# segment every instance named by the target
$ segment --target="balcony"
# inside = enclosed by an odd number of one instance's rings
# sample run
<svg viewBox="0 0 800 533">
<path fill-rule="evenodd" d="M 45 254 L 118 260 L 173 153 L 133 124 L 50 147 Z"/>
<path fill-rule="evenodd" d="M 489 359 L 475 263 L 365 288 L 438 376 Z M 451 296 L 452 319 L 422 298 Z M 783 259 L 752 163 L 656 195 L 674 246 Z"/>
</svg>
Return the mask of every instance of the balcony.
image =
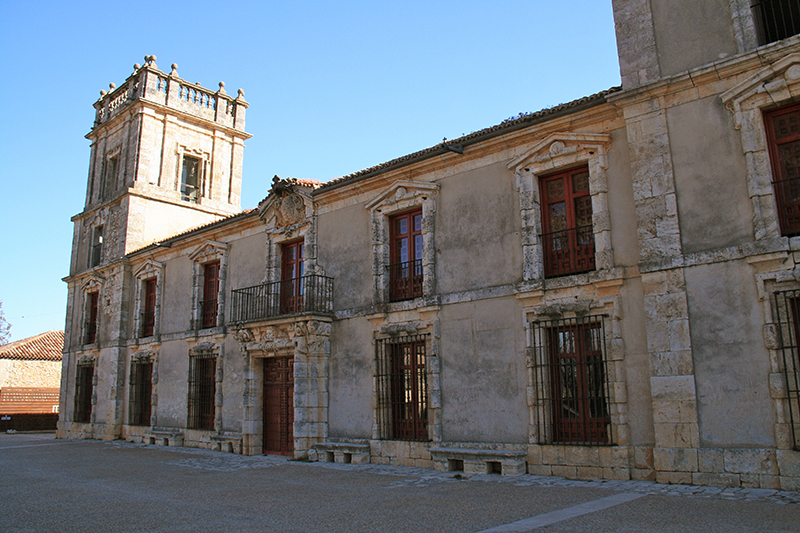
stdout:
<svg viewBox="0 0 800 533">
<path fill-rule="evenodd" d="M 333 314 L 333 278 L 317 275 L 307 275 L 302 277 L 233 290 L 232 294 L 232 323 L 249 322 L 299 314 L 310 314 L 314 313 L 327 314 Z"/>
<path fill-rule="evenodd" d="M 541 235 L 544 253 L 545 277 L 550 278 L 587 272 L 595 270 L 595 255 L 594 238 L 592 226 L 583 226 L 575 228 L 548 233 Z"/>
<path fill-rule="evenodd" d="M 422 296 L 423 271 L 421 259 L 390 265 L 388 264 L 390 284 L 390 301 L 392 302 L 412 299 Z"/>
</svg>

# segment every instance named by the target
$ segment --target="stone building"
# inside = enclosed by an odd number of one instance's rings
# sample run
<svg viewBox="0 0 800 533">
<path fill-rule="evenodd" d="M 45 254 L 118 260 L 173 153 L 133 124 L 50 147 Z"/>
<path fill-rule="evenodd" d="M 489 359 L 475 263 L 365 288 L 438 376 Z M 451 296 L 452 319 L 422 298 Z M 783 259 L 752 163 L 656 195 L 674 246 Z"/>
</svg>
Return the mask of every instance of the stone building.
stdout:
<svg viewBox="0 0 800 533">
<path fill-rule="evenodd" d="M 85 209 L 76 218 L 69 295 L 59 435 L 207 447 L 246 454 L 281 453 L 325 461 L 407 464 L 473 472 L 554 474 L 571 478 L 654 479 L 662 482 L 800 489 L 800 410 L 797 336 L 800 328 L 800 163 L 800 15 L 795 1 L 708 0 L 680 3 L 680 18 L 661 1 L 613 0 L 623 86 L 524 116 L 326 183 L 278 178 L 256 209 L 239 210 L 246 100 L 197 86 L 159 70 L 152 55 L 119 87 L 97 100 Z"/>
</svg>

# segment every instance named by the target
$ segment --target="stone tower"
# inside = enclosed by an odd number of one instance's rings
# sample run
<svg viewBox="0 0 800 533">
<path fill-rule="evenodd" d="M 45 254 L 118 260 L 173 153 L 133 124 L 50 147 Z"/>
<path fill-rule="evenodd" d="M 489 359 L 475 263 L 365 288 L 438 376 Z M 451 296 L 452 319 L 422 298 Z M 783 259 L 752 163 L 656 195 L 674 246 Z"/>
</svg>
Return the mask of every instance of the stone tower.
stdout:
<svg viewBox="0 0 800 533">
<path fill-rule="evenodd" d="M 108 392 L 91 411 L 90 424 L 73 424 L 79 430 L 70 430 L 67 421 L 59 422 L 59 432 L 104 438 L 118 438 L 122 427 L 123 376 L 126 363 L 123 347 L 131 335 L 131 306 L 137 290 L 126 254 L 186 231 L 239 213 L 244 142 L 251 136 L 244 131 L 247 104 L 242 89 L 235 98 L 226 94 L 223 82 L 215 92 L 179 78 L 175 63 L 168 75 L 157 68 L 155 56 L 150 56 L 117 88 L 113 83 L 94 105 L 96 112 L 93 127 L 86 137 L 92 142 L 84 210 L 72 218 L 74 228 L 70 275 L 63 279 L 69 286 L 65 332 L 65 363 L 62 378 L 62 402 L 66 420 L 75 408 L 67 395 L 67 383 L 75 383 L 75 373 L 85 372 L 86 384 Z"/>
<path fill-rule="evenodd" d="M 111 262 L 129 252 L 167 237 L 239 212 L 244 141 L 251 136 L 244 132 L 247 103 L 241 90 L 236 98 L 226 95 L 223 82 L 216 93 L 181 79 L 174 63 L 169 75 L 157 69 L 155 56 L 147 56 L 144 66 L 135 65 L 133 74 L 119 87 L 111 86 L 94 105 L 96 112 L 93 128 L 86 137 L 92 142 L 85 206 L 83 212 L 74 217 L 75 229 L 70 274 L 74 275 L 87 269 Z"/>
</svg>

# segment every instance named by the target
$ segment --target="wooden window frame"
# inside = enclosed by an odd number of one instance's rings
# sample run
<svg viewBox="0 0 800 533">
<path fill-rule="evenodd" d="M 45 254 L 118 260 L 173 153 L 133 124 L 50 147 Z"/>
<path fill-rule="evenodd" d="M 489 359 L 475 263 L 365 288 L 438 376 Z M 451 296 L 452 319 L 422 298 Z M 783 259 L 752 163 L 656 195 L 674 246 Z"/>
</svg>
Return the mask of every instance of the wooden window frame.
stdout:
<svg viewBox="0 0 800 533">
<path fill-rule="evenodd" d="M 74 402 L 73 422 L 86 423 L 91 422 L 92 406 L 92 400 L 94 381 L 94 375 L 95 369 L 93 364 L 78 364 L 76 368 L 76 384 Z"/>
<path fill-rule="evenodd" d="M 280 295 L 280 314 L 291 314 L 300 312 L 303 308 L 304 284 L 303 285 L 304 267 L 304 239 L 297 240 L 281 244 L 281 272 Z"/>
<path fill-rule="evenodd" d="M 800 171 L 797 177 L 791 178 L 786 176 L 784 165 L 785 161 L 781 155 L 781 147 L 795 144 L 800 151 L 800 103 L 796 103 L 763 112 L 764 116 L 773 187 L 780 230 L 782 236 L 793 236 L 800 235 Z M 798 117 L 798 132 L 779 138 L 775 131 L 777 128 L 776 119 L 781 116 L 794 114 Z"/>
<path fill-rule="evenodd" d="M 543 248 L 545 279 L 588 272 L 596 269 L 595 258 L 595 242 L 591 220 L 592 214 L 592 197 L 589 182 L 589 166 L 584 165 L 541 177 L 539 181 L 540 189 L 542 226 L 541 240 Z M 565 204 L 566 229 L 553 230 L 549 206 L 561 202 Z M 575 204 L 577 199 L 588 198 L 589 223 L 578 226 Z M 551 197 L 548 193 L 548 184 L 558 180 L 564 180 L 563 196 Z M 586 185 L 585 190 L 576 192 L 574 178 L 585 173 Z"/>
<path fill-rule="evenodd" d="M 142 323 L 141 330 L 141 337 L 148 337 L 154 335 L 155 331 L 155 311 L 157 295 L 157 278 L 150 278 L 142 281 L 143 309 L 141 316 Z"/>
<path fill-rule="evenodd" d="M 379 438 L 387 440 L 429 441 L 428 426 L 429 392 L 427 384 L 427 362 L 426 358 L 428 335 L 415 335 L 394 338 L 376 340 L 376 352 L 378 411 L 377 416 L 378 422 Z"/>
<path fill-rule="evenodd" d="M 216 391 L 216 372 L 217 360 L 215 355 L 194 355 L 190 357 L 188 408 L 188 429 L 195 429 L 214 430 L 216 411 L 215 401 Z"/>
<path fill-rule="evenodd" d="M 389 302 L 406 300 L 421 297 L 423 293 L 423 274 L 422 261 L 424 250 L 422 226 L 422 207 L 389 216 L 389 223 L 390 232 L 389 241 L 390 245 L 389 284 Z M 403 261 L 397 245 L 403 239 L 407 239 L 407 260 Z M 407 231 L 399 234 L 398 225 L 402 221 L 406 221 Z M 420 249 L 417 251 L 417 238 L 420 243 Z M 415 223 L 419 221 L 418 227 Z"/>
<path fill-rule="evenodd" d="M 130 389 L 129 410 L 129 425 L 146 426 L 151 426 L 151 421 L 152 407 L 151 403 L 153 362 L 149 360 L 143 361 L 132 361 L 131 366 L 129 385 Z"/>
<path fill-rule="evenodd" d="M 204 196 L 204 179 L 205 161 L 203 157 L 183 153 L 181 157 L 180 184 L 180 189 L 181 199 L 190 203 L 199 203 L 200 198 Z M 196 170 L 197 174 L 195 178 L 196 183 L 192 184 L 188 183 L 187 178 L 187 159 L 192 161 L 193 164 L 196 164 Z"/>
<path fill-rule="evenodd" d="M 218 303 L 220 283 L 220 270 L 221 262 L 219 260 L 203 264 L 203 291 L 200 304 L 201 310 L 201 329 L 209 328 L 217 326 L 218 312 Z"/>
</svg>

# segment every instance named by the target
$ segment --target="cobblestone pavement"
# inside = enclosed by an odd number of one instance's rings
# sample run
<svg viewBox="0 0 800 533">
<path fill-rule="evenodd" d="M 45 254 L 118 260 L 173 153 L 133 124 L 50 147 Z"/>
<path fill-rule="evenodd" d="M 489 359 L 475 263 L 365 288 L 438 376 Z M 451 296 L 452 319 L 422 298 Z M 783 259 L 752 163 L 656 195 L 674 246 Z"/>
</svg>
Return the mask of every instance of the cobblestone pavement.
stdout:
<svg viewBox="0 0 800 533">
<path fill-rule="evenodd" d="M 292 461 L 286 457 L 274 455 L 264 456 L 245 456 L 188 448 L 157 448 L 166 451 L 174 451 L 197 456 L 168 462 L 176 466 L 216 471 L 232 471 L 255 468 L 266 468 L 282 465 L 303 465 L 335 470 L 385 475 L 402 476 L 406 478 L 393 484 L 398 487 L 407 486 L 424 487 L 442 483 L 455 483 L 474 482 L 507 484 L 521 486 L 604 489 L 653 495 L 686 496 L 751 501 L 765 500 L 780 504 L 800 504 L 800 492 L 752 488 L 727 488 L 699 486 L 661 484 L 649 481 L 598 480 L 588 481 L 572 480 L 551 476 L 523 475 L 519 476 L 471 475 L 449 472 L 440 472 L 430 469 L 400 466 L 369 464 L 361 465 L 321 462 L 309 463 Z M 153 447 L 155 446 L 115 441 L 107 444 L 121 448 L 136 447 Z"/>
<path fill-rule="evenodd" d="M 55 440 L 52 435 L 36 434 L 0 435 L 0 502 L 0 532 L 76 531 L 81 533 L 104 532 L 181 532 L 188 531 L 357 533 L 361 532 L 514 533 L 686 532 L 727 533 L 736 531 L 782 533 L 800 532 L 800 493 L 760 489 L 729 489 L 624 481 L 577 481 L 541 476 L 468 475 L 410 467 L 299 462 L 280 456 L 245 456 L 199 449 L 101 441 Z"/>
</svg>

